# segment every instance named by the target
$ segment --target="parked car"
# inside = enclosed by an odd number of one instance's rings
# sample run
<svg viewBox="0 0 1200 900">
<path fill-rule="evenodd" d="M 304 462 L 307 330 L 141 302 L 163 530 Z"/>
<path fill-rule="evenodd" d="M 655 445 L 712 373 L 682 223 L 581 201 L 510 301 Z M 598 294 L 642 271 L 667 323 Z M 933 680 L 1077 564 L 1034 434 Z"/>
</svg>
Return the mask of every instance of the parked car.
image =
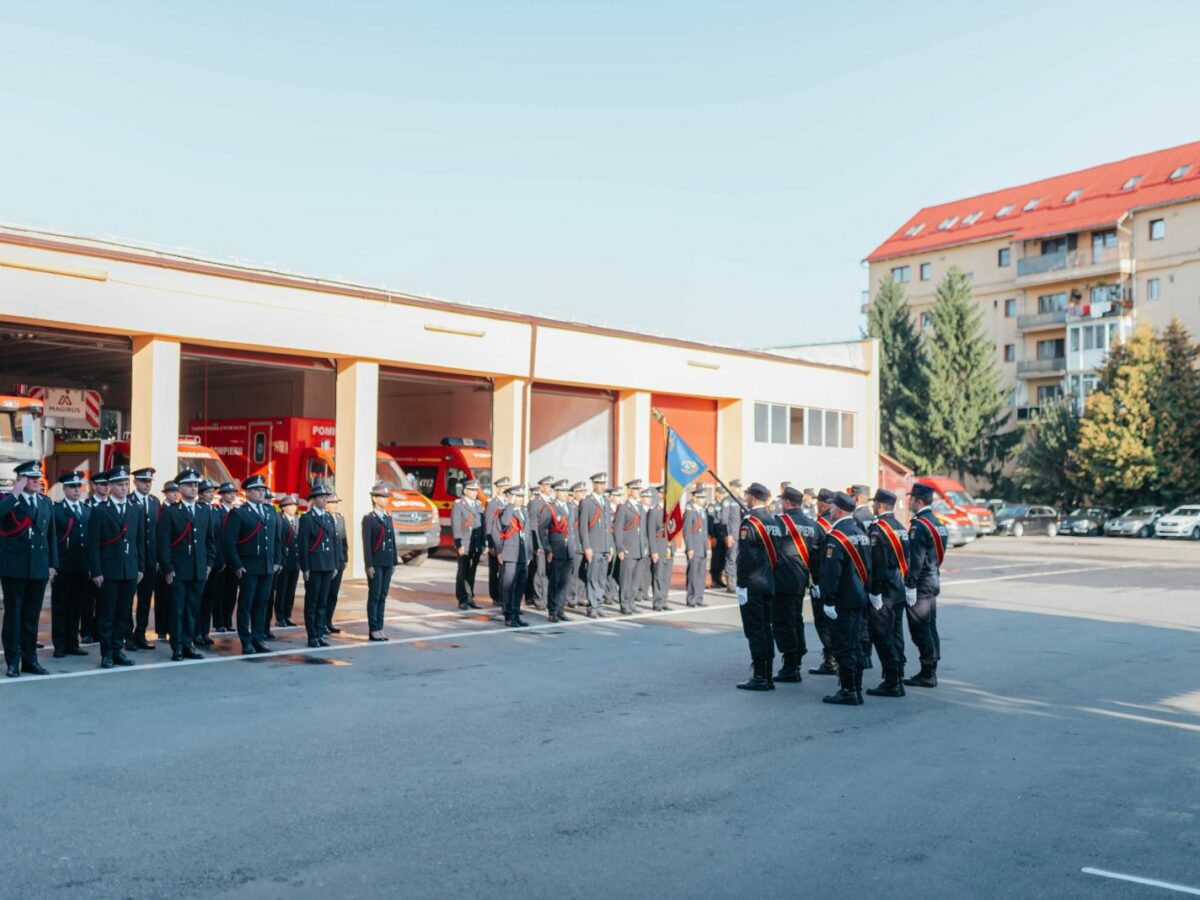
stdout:
<svg viewBox="0 0 1200 900">
<path fill-rule="evenodd" d="M 1159 519 L 1156 525 L 1157 536 L 1161 538 L 1187 538 L 1200 541 L 1200 504 L 1188 504 L 1176 508 Z"/>
<path fill-rule="evenodd" d="M 960 482 L 947 476 L 922 476 L 917 479 L 917 483 L 923 484 L 933 489 L 936 497 L 958 512 L 966 515 L 974 532 L 973 537 L 977 537 L 992 533 L 994 529 L 994 515 L 991 508 L 975 500 Z"/>
<path fill-rule="evenodd" d="M 1166 512 L 1165 508 L 1153 506 L 1144 506 L 1127 509 L 1122 515 L 1109 519 L 1104 526 L 1104 533 L 1108 536 L 1129 536 L 1141 538 L 1154 537 L 1156 523 Z"/>
<path fill-rule="evenodd" d="M 1058 533 L 1063 535 L 1088 536 L 1098 536 L 1103 534 L 1105 523 L 1115 515 L 1115 511 L 1103 508 L 1093 507 L 1081 507 L 1062 517 L 1059 523 Z"/>
<path fill-rule="evenodd" d="M 1001 499 L 989 499 L 982 502 L 992 511 L 994 516 L 999 513 L 1000 510 L 1009 504 L 1005 501 Z"/>
<path fill-rule="evenodd" d="M 1059 531 L 1059 516 L 1056 510 L 1044 506 L 1010 505 L 1001 508 L 997 514 L 996 533 L 1020 538 L 1026 534 L 1044 534 L 1054 537 Z"/>
<path fill-rule="evenodd" d="M 953 508 L 945 501 L 936 495 L 932 503 L 932 508 L 939 521 L 946 526 L 949 542 L 952 547 L 962 546 L 978 537 L 979 532 L 977 527 L 966 512 Z"/>
</svg>

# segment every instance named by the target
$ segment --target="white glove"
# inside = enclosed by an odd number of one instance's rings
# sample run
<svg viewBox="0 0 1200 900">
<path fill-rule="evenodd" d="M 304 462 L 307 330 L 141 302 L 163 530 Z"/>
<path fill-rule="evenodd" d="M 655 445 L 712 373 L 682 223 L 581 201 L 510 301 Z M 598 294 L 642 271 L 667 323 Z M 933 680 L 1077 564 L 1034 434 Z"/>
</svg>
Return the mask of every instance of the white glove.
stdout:
<svg viewBox="0 0 1200 900">
<path fill-rule="evenodd" d="M 837 615 L 836 608 L 833 606 L 824 605 L 823 608 L 824 613 L 827 618 L 831 620 L 837 620 Z"/>
<path fill-rule="evenodd" d="M 877 611 L 881 609 L 883 601 L 881 595 L 877 594 L 869 594 L 868 597 L 872 607 Z"/>
<path fill-rule="evenodd" d="M 906 603 L 909 607 L 914 606 L 917 600 L 917 592 L 915 588 L 905 588 Z"/>
<path fill-rule="evenodd" d="M 811 588 L 811 595 L 813 599 L 819 600 L 821 596 L 820 586 L 814 583 Z"/>
<path fill-rule="evenodd" d="M 748 602 L 748 589 L 740 587 L 736 589 L 736 593 L 739 606 L 745 606 Z"/>
</svg>

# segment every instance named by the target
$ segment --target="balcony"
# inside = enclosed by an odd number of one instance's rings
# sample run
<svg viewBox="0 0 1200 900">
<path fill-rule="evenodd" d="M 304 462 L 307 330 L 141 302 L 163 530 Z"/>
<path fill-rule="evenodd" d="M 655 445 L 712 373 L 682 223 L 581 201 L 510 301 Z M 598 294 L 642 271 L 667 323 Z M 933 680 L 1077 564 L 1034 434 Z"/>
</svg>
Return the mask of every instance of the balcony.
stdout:
<svg viewBox="0 0 1200 900">
<path fill-rule="evenodd" d="M 1065 325 L 1068 317 L 1068 310 L 1054 310 L 1048 312 L 1018 316 L 1017 321 L 1018 331 L 1022 332 L 1056 327 Z"/>
<path fill-rule="evenodd" d="M 1017 372 L 1018 377 L 1031 378 L 1046 377 L 1066 371 L 1066 360 L 1065 356 L 1053 357 L 1018 361 Z"/>
<path fill-rule="evenodd" d="M 1020 285 L 1042 284 L 1065 280 L 1119 273 L 1126 274 L 1130 271 L 1130 263 L 1128 245 L 1098 249 L 1086 249 L 1028 256 L 1017 261 L 1016 283 Z"/>
</svg>

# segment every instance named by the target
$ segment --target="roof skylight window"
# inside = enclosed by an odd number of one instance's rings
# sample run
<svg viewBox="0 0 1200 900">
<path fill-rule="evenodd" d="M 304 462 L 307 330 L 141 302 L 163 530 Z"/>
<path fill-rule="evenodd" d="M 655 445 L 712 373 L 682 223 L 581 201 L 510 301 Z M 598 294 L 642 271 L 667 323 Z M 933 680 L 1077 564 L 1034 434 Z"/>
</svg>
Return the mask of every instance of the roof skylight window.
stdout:
<svg viewBox="0 0 1200 900">
<path fill-rule="evenodd" d="M 904 233 L 905 237 L 914 237 L 922 231 L 924 227 L 924 223 L 918 223 L 909 227 Z"/>
<path fill-rule="evenodd" d="M 980 219 L 983 213 L 978 211 L 970 214 L 963 219 L 962 226 L 968 226 L 973 224 Z"/>
<path fill-rule="evenodd" d="M 996 218 L 1003 218 L 1012 212 L 1014 208 L 1014 204 L 1005 204 L 1000 208 L 996 214 Z"/>
<path fill-rule="evenodd" d="M 1122 185 L 1122 190 L 1125 191 L 1131 190 L 1137 186 L 1143 176 L 1136 175 L 1131 177 Z"/>
<path fill-rule="evenodd" d="M 945 219 L 938 225 L 938 230 L 946 230 L 954 226 L 958 222 L 959 216 L 953 216 Z"/>
<path fill-rule="evenodd" d="M 1027 202 L 1023 207 L 1023 211 L 1031 211 L 1035 209 L 1040 202 L 1040 198 L 1036 198 Z"/>
<path fill-rule="evenodd" d="M 1191 167 L 1190 165 L 1184 165 L 1175 169 L 1170 175 L 1168 180 L 1175 181 L 1187 174 Z"/>
<path fill-rule="evenodd" d="M 1078 199 L 1083 194 L 1083 189 L 1073 189 L 1068 193 L 1064 199 L 1064 202 L 1070 203 Z"/>
</svg>

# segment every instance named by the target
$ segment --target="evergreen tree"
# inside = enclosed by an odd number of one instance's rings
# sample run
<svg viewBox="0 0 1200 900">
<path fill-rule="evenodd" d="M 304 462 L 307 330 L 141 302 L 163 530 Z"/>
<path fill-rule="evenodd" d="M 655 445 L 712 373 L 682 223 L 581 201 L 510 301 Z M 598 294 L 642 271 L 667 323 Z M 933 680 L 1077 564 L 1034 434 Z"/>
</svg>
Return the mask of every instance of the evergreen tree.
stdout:
<svg viewBox="0 0 1200 900">
<path fill-rule="evenodd" d="M 1164 358 L 1162 366 L 1157 370 L 1152 398 L 1153 428 L 1151 439 L 1157 470 L 1158 500 L 1169 507 L 1200 494 L 1200 373 L 1196 368 L 1197 348 L 1186 329 L 1178 319 L 1173 319 L 1160 338 Z"/>
<path fill-rule="evenodd" d="M 919 472 L 928 471 L 929 463 L 923 452 L 922 411 L 928 389 L 928 380 L 926 356 L 919 331 L 914 327 L 902 285 L 886 278 L 881 280 L 868 314 L 868 336 L 880 339 L 881 358 L 879 364 L 880 402 L 880 437 L 882 450 L 903 464 Z"/>
<path fill-rule="evenodd" d="M 1087 399 L 1085 415 L 1080 424 L 1078 448 L 1071 456 L 1080 474 L 1081 486 L 1094 502 L 1107 506 L 1122 507 L 1158 496 L 1160 474 L 1153 443 L 1155 434 L 1154 397 L 1158 370 L 1164 366 L 1166 355 L 1162 344 L 1155 339 L 1148 326 L 1140 326 L 1127 344 L 1112 348 L 1101 374 L 1098 386 Z"/>
<path fill-rule="evenodd" d="M 929 363 L 929 389 L 924 428 L 926 453 L 934 471 L 956 470 L 961 480 L 967 472 L 982 472 L 994 465 L 993 454 L 1011 449 L 1011 441 L 998 443 L 992 439 L 1008 419 L 1000 371 L 996 364 L 996 346 L 984 336 L 981 313 L 972 301 L 970 282 L 956 266 L 950 269 L 937 289 L 931 318 L 934 335 L 927 343 Z"/>
<path fill-rule="evenodd" d="M 1042 407 L 1040 416 L 1025 429 L 1022 445 L 1017 458 L 1016 481 L 1022 497 L 1028 501 L 1069 508 L 1077 505 L 1081 498 L 1078 486 L 1078 476 L 1071 456 L 1079 441 L 1080 421 L 1070 403 L 1063 398 Z"/>
</svg>

